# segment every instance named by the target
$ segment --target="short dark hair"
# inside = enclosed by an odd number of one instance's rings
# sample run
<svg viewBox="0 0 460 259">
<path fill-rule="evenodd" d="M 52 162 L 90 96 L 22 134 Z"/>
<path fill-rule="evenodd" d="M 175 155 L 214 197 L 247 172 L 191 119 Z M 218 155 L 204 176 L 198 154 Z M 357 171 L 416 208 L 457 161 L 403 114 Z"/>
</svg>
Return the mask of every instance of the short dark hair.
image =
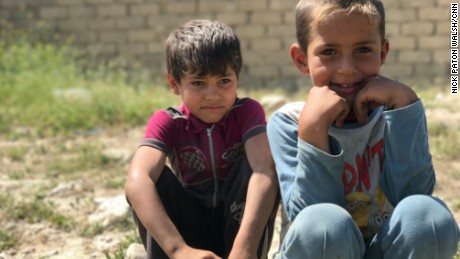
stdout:
<svg viewBox="0 0 460 259">
<path fill-rule="evenodd" d="M 298 43 L 303 51 L 307 49 L 312 26 L 320 19 L 335 12 L 355 13 L 362 14 L 368 17 L 370 21 L 377 24 L 382 40 L 383 41 L 385 37 L 385 13 L 383 3 L 379 0 L 300 0 L 296 7 L 296 34 Z"/>
<path fill-rule="evenodd" d="M 242 66 L 242 58 L 239 39 L 231 28 L 222 22 L 207 20 L 193 20 L 186 23 L 172 32 L 166 40 L 166 52 L 167 70 L 177 82 L 180 82 L 182 77 L 187 73 L 201 76 L 210 75 L 225 75 L 229 66 L 233 69 L 238 77 Z"/>
</svg>

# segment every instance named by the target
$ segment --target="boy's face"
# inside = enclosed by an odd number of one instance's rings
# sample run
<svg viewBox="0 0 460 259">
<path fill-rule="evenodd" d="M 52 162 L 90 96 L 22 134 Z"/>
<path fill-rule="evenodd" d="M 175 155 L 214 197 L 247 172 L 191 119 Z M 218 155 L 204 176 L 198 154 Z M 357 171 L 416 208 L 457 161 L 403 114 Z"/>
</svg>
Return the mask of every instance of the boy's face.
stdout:
<svg viewBox="0 0 460 259">
<path fill-rule="evenodd" d="M 205 76 L 200 76 L 191 74 L 187 74 L 182 77 L 179 85 L 168 72 L 167 79 L 171 89 L 176 95 L 180 95 L 184 105 L 189 109 L 191 113 L 206 123 L 215 123 L 221 120 L 232 107 L 237 96 L 238 79 L 234 70 L 228 67 L 225 75 L 213 76 L 209 75 Z"/>
<path fill-rule="evenodd" d="M 340 13 L 329 18 L 323 19 L 317 23 L 311 31 L 311 35 L 307 49 L 306 55 L 295 56 L 291 47 L 291 54 L 297 66 L 302 72 L 311 76 L 312 81 L 315 86 L 327 86 L 339 95 L 347 100 L 351 105 L 354 97 L 366 84 L 366 79 L 373 76 L 377 75 L 381 66 L 384 62 L 389 48 L 387 40 L 382 41 L 377 25 L 370 22 L 366 16 L 358 14 L 344 14 Z"/>
</svg>

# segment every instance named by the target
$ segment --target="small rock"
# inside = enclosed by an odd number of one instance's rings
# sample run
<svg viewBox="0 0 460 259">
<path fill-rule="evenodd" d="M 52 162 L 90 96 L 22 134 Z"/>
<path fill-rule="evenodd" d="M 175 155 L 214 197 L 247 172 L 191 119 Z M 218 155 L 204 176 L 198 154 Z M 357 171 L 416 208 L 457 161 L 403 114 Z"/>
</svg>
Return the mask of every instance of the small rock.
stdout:
<svg viewBox="0 0 460 259">
<path fill-rule="evenodd" d="M 129 206 L 126 200 L 125 195 L 118 195 L 118 196 L 106 198 L 96 198 L 95 202 L 99 204 L 97 209 L 95 213 L 91 214 L 88 219 L 90 223 L 98 223 L 102 226 L 105 227 L 109 225 L 114 224 L 121 221 L 125 219 L 126 215 L 129 211 Z"/>
<path fill-rule="evenodd" d="M 142 259 L 146 258 L 147 255 L 145 250 L 142 244 L 134 243 L 132 243 L 128 248 L 126 251 L 126 259 Z"/>
<path fill-rule="evenodd" d="M 126 162 L 130 160 L 132 156 L 132 152 L 129 150 L 125 149 L 121 149 L 111 148 L 112 149 L 107 149 L 102 152 L 102 156 L 107 159 L 110 160 L 118 161 L 122 162 Z"/>
<path fill-rule="evenodd" d="M 66 196 L 76 191 L 80 191 L 82 190 L 82 186 L 80 181 L 71 181 L 73 182 L 63 183 L 57 186 L 52 190 L 50 192 L 48 195 L 51 196 Z"/>
</svg>

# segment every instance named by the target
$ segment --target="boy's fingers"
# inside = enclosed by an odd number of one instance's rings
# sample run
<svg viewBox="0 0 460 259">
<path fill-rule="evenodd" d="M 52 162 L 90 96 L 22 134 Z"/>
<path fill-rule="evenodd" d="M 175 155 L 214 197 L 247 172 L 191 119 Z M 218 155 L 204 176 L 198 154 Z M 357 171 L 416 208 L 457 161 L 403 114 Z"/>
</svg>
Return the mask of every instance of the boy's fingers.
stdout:
<svg viewBox="0 0 460 259">
<path fill-rule="evenodd" d="M 343 127 L 344 123 L 344 118 L 337 118 L 335 122 L 336 127 L 340 128 Z"/>
<path fill-rule="evenodd" d="M 367 123 L 368 119 L 367 115 L 368 113 L 369 108 L 368 107 L 367 102 L 357 102 L 355 101 L 353 109 L 354 109 L 354 113 L 356 118 L 358 121 L 358 122 L 363 124 Z"/>
<path fill-rule="evenodd" d="M 382 104 L 382 100 L 379 100 L 380 95 L 377 93 L 372 92 L 367 89 L 364 89 L 358 93 L 355 98 L 353 106 L 354 112 L 358 122 L 363 123 L 367 123 L 368 121 L 368 113 L 376 107 Z"/>
<path fill-rule="evenodd" d="M 377 76 L 369 79 L 367 86 L 357 93 L 355 97 L 353 102 L 353 106 L 354 112 L 358 122 L 363 123 L 367 123 L 368 119 L 368 112 L 380 105 L 385 104 L 385 94 L 380 87 L 376 87 L 375 83 L 378 78 Z M 369 82 L 373 81 L 373 83 Z"/>
<path fill-rule="evenodd" d="M 339 114 L 335 120 L 335 123 L 336 127 L 343 127 L 344 123 L 345 120 L 350 110 L 350 108 L 346 100 L 343 100 L 342 104 L 342 110 Z"/>
</svg>

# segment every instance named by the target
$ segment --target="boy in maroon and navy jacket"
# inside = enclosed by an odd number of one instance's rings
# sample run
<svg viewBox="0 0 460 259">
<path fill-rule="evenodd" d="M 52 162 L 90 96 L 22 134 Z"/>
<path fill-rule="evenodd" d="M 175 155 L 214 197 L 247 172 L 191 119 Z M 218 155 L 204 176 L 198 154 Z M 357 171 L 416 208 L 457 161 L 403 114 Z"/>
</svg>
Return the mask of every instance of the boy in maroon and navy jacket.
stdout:
<svg viewBox="0 0 460 259">
<path fill-rule="evenodd" d="M 172 92 L 180 96 L 183 102 L 179 107 L 158 111 L 150 118 L 144 138 L 132 161 L 126 185 L 127 198 L 132 206 L 141 237 L 149 258 L 254 258 L 266 257 L 273 230 L 274 213 L 277 201 L 278 185 L 267 138 L 265 114 L 260 104 L 254 100 L 247 98 L 241 99 L 237 97 L 238 77 L 242 64 L 239 40 L 231 29 L 221 22 L 204 20 L 193 20 L 174 31 L 166 40 L 167 70 L 166 76 Z M 172 166 L 172 170 L 165 165 L 168 157 Z"/>
</svg>

